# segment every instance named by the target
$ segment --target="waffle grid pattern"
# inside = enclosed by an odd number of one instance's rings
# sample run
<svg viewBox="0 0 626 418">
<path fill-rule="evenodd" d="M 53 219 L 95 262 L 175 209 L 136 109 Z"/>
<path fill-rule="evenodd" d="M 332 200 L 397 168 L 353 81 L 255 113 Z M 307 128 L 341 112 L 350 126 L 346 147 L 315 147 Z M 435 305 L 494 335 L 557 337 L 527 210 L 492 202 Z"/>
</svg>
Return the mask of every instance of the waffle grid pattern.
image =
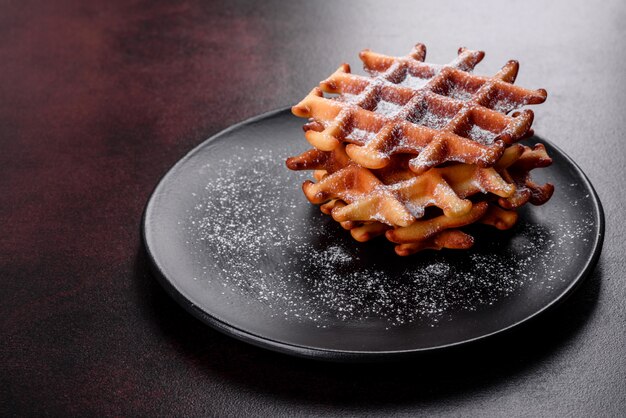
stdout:
<svg viewBox="0 0 626 418">
<path fill-rule="evenodd" d="M 518 219 L 514 209 L 526 203 L 542 204 L 551 197 L 553 185 L 536 185 L 530 177 L 530 170 L 549 165 L 551 160 L 540 143 L 533 149 L 515 143 L 532 135 L 533 112 L 527 109 L 508 115 L 507 113 L 528 104 L 542 103 L 548 94 L 543 89 L 529 90 L 513 85 L 519 68 L 517 61 L 510 61 L 492 78 L 470 73 L 484 57 L 484 52 L 460 48 L 456 59 L 446 65 L 425 64 L 426 47 L 419 43 L 406 57 L 390 57 L 365 50 L 359 55 L 371 77 L 353 75 L 345 63 L 291 109 L 295 115 L 310 119 L 304 126 L 305 137 L 315 148 L 286 161 L 292 170 L 313 170 L 316 182 L 304 182 L 303 190 L 308 200 L 321 206 L 323 212 L 331 215 L 360 242 L 383 234 L 395 244 L 398 255 L 407 255 L 424 249 L 470 248 L 473 238 L 456 228 L 480 221 L 504 230 L 512 227 Z M 325 98 L 324 93 L 337 95 Z M 428 212 L 427 207 L 437 208 Z"/>
</svg>

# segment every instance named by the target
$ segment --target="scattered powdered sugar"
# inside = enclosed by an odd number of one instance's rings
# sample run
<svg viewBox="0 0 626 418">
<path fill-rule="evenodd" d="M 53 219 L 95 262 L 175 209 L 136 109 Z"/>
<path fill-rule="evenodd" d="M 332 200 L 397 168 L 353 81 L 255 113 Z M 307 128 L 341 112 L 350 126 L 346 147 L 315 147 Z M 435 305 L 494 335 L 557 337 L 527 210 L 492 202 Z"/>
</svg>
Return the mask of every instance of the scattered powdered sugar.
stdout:
<svg viewBox="0 0 626 418">
<path fill-rule="evenodd" d="M 453 312 L 474 310 L 503 301 L 510 295 L 532 285 L 548 292 L 556 282 L 569 279 L 562 271 L 579 255 L 572 249 L 593 227 L 592 220 L 565 221 L 557 220 L 547 226 L 540 221 L 522 222 L 512 231 L 498 231 L 477 225 L 476 247 L 469 251 L 451 252 L 424 252 L 411 257 L 400 258 L 394 254 L 392 245 L 381 239 L 374 243 L 359 244 L 330 217 L 323 215 L 302 196 L 299 185 L 310 173 L 288 171 L 284 166 L 285 155 L 254 148 L 240 148 L 219 163 L 206 167 L 198 174 L 206 186 L 193 196 L 195 204 L 178 223 L 194 238 L 187 243 L 197 262 L 197 281 L 206 281 L 207 285 L 251 303 L 263 305 L 269 317 L 280 317 L 288 321 L 308 321 L 325 328 L 337 320 L 357 322 L 371 320 L 384 321 L 389 328 L 422 320 L 435 327 L 439 321 L 450 319 Z"/>
<path fill-rule="evenodd" d="M 318 260 L 327 263 L 339 265 L 349 263 L 352 259 L 351 255 L 343 248 L 337 245 L 333 245 L 328 247 L 324 252 L 320 253 L 315 253 L 313 256 L 318 258 Z"/>
</svg>

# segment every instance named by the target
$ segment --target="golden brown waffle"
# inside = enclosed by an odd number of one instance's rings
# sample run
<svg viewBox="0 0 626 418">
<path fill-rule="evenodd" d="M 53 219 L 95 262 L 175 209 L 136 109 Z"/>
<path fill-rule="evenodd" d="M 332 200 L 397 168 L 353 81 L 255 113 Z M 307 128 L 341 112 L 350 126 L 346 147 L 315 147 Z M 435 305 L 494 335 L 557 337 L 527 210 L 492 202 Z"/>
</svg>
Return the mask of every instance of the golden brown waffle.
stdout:
<svg viewBox="0 0 626 418">
<path fill-rule="evenodd" d="M 501 156 L 506 146 L 532 134 L 533 113 L 528 109 L 508 117 L 508 112 L 524 105 L 542 103 L 547 97 L 546 90 L 529 90 L 513 85 L 520 65 L 515 61 L 510 61 L 492 78 L 474 75 L 469 72 L 484 58 L 484 52 L 461 48 L 457 58 L 448 65 L 436 65 L 423 62 L 427 48 L 419 43 L 407 57 L 389 57 L 365 50 L 360 55 L 365 67 L 373 76 L 367 77 L 351 74 L 349 66 L 344 64 L 291 110 L 297 116 L 311 118 L 314 123 L 306 133 L 307 140 L 317 149 L 331 151 L 344 142 L 350 143 L 345 150 L 352 159 L 367 168 L 381 168 L 387 165 L 395 154 L 418 155 L 409 161 L 409 168 L 418 174 L 447 161 L 455 161 L 489 167 Z M 340 94 L 333 98 L 324 97 L 323 92 Z"/>
<path fill-rule="evenodd" d="M 545 203 L 552 195 L 553 187 L 550 183 L 540 186 L 531 181 L 529 172 L 535 168 L 544 167 L 552 163 L 541 143 L 532 148 L 516 144 L 507 148 L 503 155 L 493 167 L 487 168 L 459 163 L 431 169 L 420 175 L 415 175 L 398 158 L 393 171 L 390 166 L 377 170 L 371 170 L 360 166 L 348 158 L 343 145 L 330 152 L 313 149 L 287 160 L 287 166 L 293 170 L 315 170 L 317 183 L 306 181 L 303 185 L 304 194 L 311 203 L 320 204 L 323 212 L 330 215 L 352 234 L 357 241 L 366 241 L 385 232 L 388 240 L 401 244 L 395 248 L 398 254 L 404 255 L 427 248 L 460 248 L 460 234 L 446 234 L 438 239 L 439 244 L 435 245 L 433 240 L 437 232 L 470 224 L 478 221 L 503 229 L 511 228 L 517 219 L 517 213 L 499 208 L 515 209 L 529 201 L 536 205 Z M 439 207 L 444 214 L 422 221 L 426 208 L 431 206 Z M 478 203 L 465 199 L 478 194 L 484 195 Z M 497 202 L 486 203 L 486 197 L 498 197 Z M 453 245 L 446 242 L 449 237 L 454 237 Z M 465 239 L 463 245 L 471 245 L 472 241 Z M 424 230 L 431 231 L 434 235 L 424 235 Z"/>
<path fill-rule="evenodd" d="M 469 73 L 485 54 L 461 48 L 457 59 L 447 66 L 424 64 L 425 47 L 419 43 L 410 55 L 402 58 L 389 57 L 365 51 L 360 56 L 372 78 L 351 75 L 346 64 L 292 109 L 294 114 L 312 118 L 304 127 L 306 137 L 315 148 L 287 160 L 287 166 L 294 170 L 313 170 L 317 182 L 307 181 L 302 185 L 305 196 L 347 229 L 357 241 L 365 241 L 383 234 L 396 245 L 398 255 L 406 255 L 425 249 L 470 248 L 474 239 L 457 228 L 478 222 L 502 229 L 510 229 L 517 220 L 516 208 L 526 203 L 541 204 L 551 198 L 553 185 L 538 185 L 530 179 L 530 170 L 551 164 L 551 160 L 541 143 L 532 148 L 514 143 L 532 134 L 533 113 L 529 109 L 509 116 L 505 113 L 524 105 L 544 102 L 546 90 L 531 91 L 513 85 L 519 64 L 511 60 L 494 78 L 481 77 Z M 333 98 L 324 97 L 322 91 L 341 94 Z"/>
<path fill-rule="evenodd" d="M 396 251 L 399 255 L 408 255 L 426 249 L 440 250 L 444 248 L 453 249 L 466 249 L 472 246 L 474 241 L 471 236 L 455 228 L 465 226 L 475 222 L 490 225 L 502 230 L 509 229 L 515 225 L 518 216 L 515 211 L 502 209 L 495 204 L 486 202 L 477 202 L 469 213 L 464 216 L 456 218 L 449 218 L 442 215 L 425 220 L 418 220 L 408 227 L 400 228 L 394 228 L 378 222 L 369 222 L 361 223 L 349 221 L 340 223 L 344 228 L 350 230 L 354 239 L 360 242 L 364 242 L 381 235 L 385 234 L 390 241 L 397 242 Z M 333 200 L 321 206 L 322 212 L 330 214 L 335 207 L 340 207 L 345 204 L 338 200 Z"/>
<path fill-rule="evenodd" d="M 504 198 L 512 197 L 516 191 L 514 186 L 506 182 L 494 168 L 482 168 L 474 165 L 458 164 L 440 168 L 434 168 L 421 175 L 416 175 L 409 170 L 398 167 L 394 171 L 388 169 L 372 170 L 362 167 L 348 159 L 343 145 L 330 152 L 315 150 L 306 151 L 303 155 L 286 160 L 288 167 L 295 170 L 308 169 L 323 170 L 327 173 L 316 183 L 308 181 L 303 184 L 304 194 L 311 203 L 320 204 L 332 199 L 343 200 L 347 205 L 332 211 L 333 218 L 338 221 L 375 221 L 394 226 L 407 226 L 423 216 L 426 206 L 436 206 L 441 208 L 446 216 L 461 216 L 471 211 L 472 203 L 465 198 L 480 192 L 489 192 Z"/>
</svg>

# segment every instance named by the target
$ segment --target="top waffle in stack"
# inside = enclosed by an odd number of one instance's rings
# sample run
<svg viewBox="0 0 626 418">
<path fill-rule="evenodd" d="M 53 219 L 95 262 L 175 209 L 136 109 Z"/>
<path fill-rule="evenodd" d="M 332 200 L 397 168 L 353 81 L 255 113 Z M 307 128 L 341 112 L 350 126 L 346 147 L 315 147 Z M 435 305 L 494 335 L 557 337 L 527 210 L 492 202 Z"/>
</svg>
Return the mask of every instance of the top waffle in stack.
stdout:
<svg viewBox="0 0 626 418">
<path fill-rule="evenodd" d="M 533 112 L 529 110 L 506 114 L 525 105 L 542 103 L 548 94 L 543 90 L 529 90 L 513 85 L 519 66 L 517 62 L 509 61 L 493 78 L 471 74 L 471 70 L 483 59 L 485 53 L 461 48 L 456 59 L 446 66 L 424 63 L 426 47 L 419 43 L 407 57 L 389 57 L 366 50 L 359 54 L 371 78 L 352 74 L 346 63 L 291 109 L 295 115 L 311 119 L 304 127 L 306 139 L 316 148 L 287 160 L 288 167 L 295 170 L 313 169 L 318 183 L 306 182 L 302 189 L 312 203 L 324 203 L 321 210 L 330 214 L 361 241 L 385 232 L 388 239 L 397 243 L 396 253 L 404 255 L 426 248 L 466 248 L 472 245 L 473 239 L 455 228 L 479 221 L 504 229 L 514 224 L 516 215 L 510 211 L 529 201 L 534 204 L 542 204 L 550 198 L 553 188 L 550 184 L 539 186 L 530 180 L 529 171 L 552 163 L 543 146 L 538 145 L 533 149 L 515 143 L 532 135 Z M 432 205 L 440 211 L 425 212 Z M 324 92 L 337 95 L 324 98 Z"/>
</svg>

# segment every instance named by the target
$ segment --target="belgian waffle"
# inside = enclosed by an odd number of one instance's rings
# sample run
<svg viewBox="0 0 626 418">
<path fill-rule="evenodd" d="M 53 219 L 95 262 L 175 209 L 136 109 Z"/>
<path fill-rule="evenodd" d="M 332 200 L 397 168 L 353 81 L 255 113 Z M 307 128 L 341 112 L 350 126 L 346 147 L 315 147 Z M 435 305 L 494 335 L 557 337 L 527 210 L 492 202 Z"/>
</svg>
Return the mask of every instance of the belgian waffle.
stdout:
<svg viewBox="0 0 626 418">
<path fill-rule="evenodd" d="M 510 61 L 493 77 L 482 77 L 469 73 L 483 57 L 485 53 L 461 48 L 456 60 L 444 66 L 424 63 L 425 47 L 419 43 L 408 56 L 399 58 L 364 51 L 359 55 L 371 77 L 352 75 L 346 63 L 291 110 L 295 115 L 310 118 L 304 127 L 306 138 L 315 148 L 287 160 L 287 166 L 294 170 L 313 170 L 317 183 L 306 181 L 303 186 L 305 196 L 349 230 L 357 241 L 365 241 L 382 234 L 397 245 L 396 252 L 403 256 L 423 249 L 470 248 L 474 239 L 457 228 L 479 221 L 503 229 L 511 228 L 518 219 L 514 209 L 526 203 L 541 204 L 549 199 L 553 191 L 552 184 L 538 185 L 530 179 L 530 170 L 551 164 L 551 160 L 541 143 L 532 148 L 515 143 L 532 134 L 533 112 L 529 110 L 506 114 L 524 105 L 544 102 L 546 90 L 529 90 L 513 85 L 519 67 L 516 61 Z M 335 97 L 324 97 L 324 92 L 340 94 Z M 424 216 L 428 207 L 436 208 Z"/>
<path fill-rule="evenodd" d="M 342 64 L 337 71 L 315 88 L 299 103 L 292 108 L 294 115 L 313 119 L 305 138 L 317 149 L 331 151 L 343 142 L 350 143 L 345 150 L 352 159 L 367 168 L 381 168 L 387 165 L 395 154 L 414 154 L 409 164 L 411 170 L 418 174 L 447 161 L 455 161 L 489 167 L 502 155 L 505 146 L 532 135 L 533 112 L 527 109 L 509 116 L 505 114 L 524 105 L 542 103 L 547 97 L 546 90 L 528 90 L 512 84 L 517 75 L 519 64 L 510 60 L 493 78 L 479 76 L 469 73 L 484 57 L 484 52 L 460 48 L 457 58 L 448 65 L 437 65 L 424 63 L 426 47 L 419 43 L 407 57 L 389 57 L 364 50 L 360 55 L 366 69 L 373 76 L 365 77 L 351 74 L 348 64 Z M 324 97 L 323 92 L 340 94 L 335 98 Z"/>
</svg>

